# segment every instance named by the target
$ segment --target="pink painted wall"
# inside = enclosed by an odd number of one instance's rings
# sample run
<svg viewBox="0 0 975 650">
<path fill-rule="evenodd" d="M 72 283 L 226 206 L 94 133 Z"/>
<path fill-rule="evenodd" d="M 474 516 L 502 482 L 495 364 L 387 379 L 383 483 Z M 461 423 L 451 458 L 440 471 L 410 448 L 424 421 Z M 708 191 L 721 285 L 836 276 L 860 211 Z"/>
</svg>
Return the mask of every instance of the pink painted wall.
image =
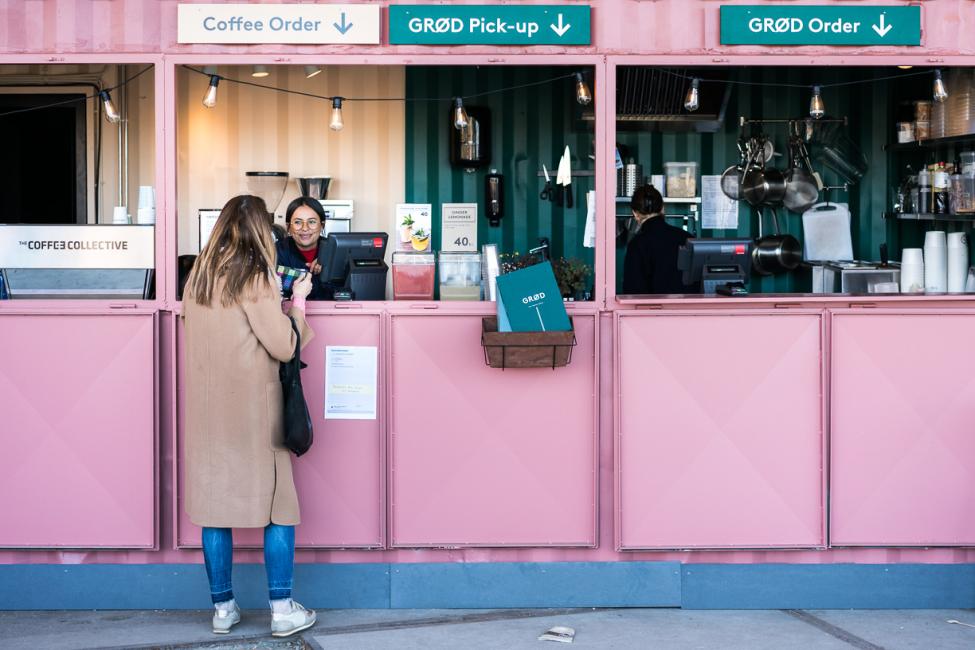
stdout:
<svg viewBox="0 0 975 650">
<path fill-rule="evenodd" d="M 617 527 L 620 548 L 819 547 L 826 546 L 824 458 L 823 311 L 795 310 L 780 312 L 709 312 L 658 314 L 618 312 L 618 354 L 615 397 L 618 402 L 616 477 L 619 485 Z"/>
<path fill-rule="evenodd" d="M 2 400 L 3 453 L 0 457 L 0 547 L 65 547 L 150 548 L 156 546 L 156 423 L 155 376 L 157 347 L 156 314 L 148 309 L 107 319 L 98 314 L 0 314 L 0 393 Z"/>
<path fill-rule="evenodd" d="M 178 547 L 195 543 L 195 531 L 182 520 L 178 494 L 178 387 L 175 360 L 178 354 L 174 277 L 175 229 L 174 65 L 187 62 L 270 63 L 507 64 L 585 61 L 596 67 L 597 165 L 612 154 L 614 64 L 864 64 L 971 64 L 973 11 L 969 0 L 924 2 L 924 47 L 908 49 L 718 47 L 717 0 L 593 0 L 593 46 L 562 52 L 556 48 L 408 47 L 179 46 L 175 42 L 176 1 L 128 0 L 0 0 L 0 62 L 154 62 L 157 67 L 156 120 L 161 126 L 156 143 L 158 202 L 157 252 L 160 300 L 141 307 L 158 315 L 159 387 L 159 457 L 148 470 L 158 474 L 159 494 L 147 492 L 144 471 L 134 485 L 131 508 L 140 517 L 155 517 L 146 545 L 146 522 L 112 529 L 113 546 L 151 546 L 158 534 L 161 550 L 70 550 L 0 551 L 1 563 L 118 563 L 200 562 L 200 551 Z M 824 550 L 617 551 L 616 512 L 625 513 L 626 502 L 618 502 L 613 380 L 616 355 L 628 355 L 613 331 L 615 314 L 596 311 L 601 301 L 576 309 L 589 328 L 596 360 L 575 359 L 567 380 L 573 395 L 596 394 L 595 402 L 547 394 L 548 408 L 567 410 L 572 445 L 565 458 L 575 472 L 563 485 L 575 496 L 555 542 L 578 544 L 574 547 L 354 550 L 300 549 L 297 558 L 304 562 L 547 561 L 676 560 L 686 562 L 774 562 L 797 563 L 864 562 L 974 562 L 975 548 L 832 548 Z M 445 430 L 406 420 L 404 432 L 430 436 L 407 442 L 382 437 L 399 429 L 384 419 L 363 431 L 347 425 L 325 430 L 314 469 L 297 471 L 312 490 L 330 490 L 324 512 L 346 519 L 333 530 L 313 516 L 301 542 L 329 547 L 347 541 L 369 547 L 379 537 L 388 547 L 399 542 L 385 528 L 387 515 L 407 545 L 461 537 L 485 540 L 498 533 L 462 519 L 427 531 L 410 528 L 421 496 L 431 492 L 435 482 L 423 476 L 386 477 L 386 446 L 413 472 L 424 470 L 423 453 L 441 444 L 452 453 L 469 451 L 478 441 L 472 436 L 452 441 Z M 336 341 L 347 343 L 347 337 L 374 337 L 374 320 L 379 319 L 382 364 L 387 377 L 410 368 L 397 365 L 394 320 L 410 307 L 386 304 L 352 332 L 335 325 Z M 31 304 L 31 314 L 87 311 L 99 316 L 99 334 L 92 334 L 92 350 L 108 348 L 124 316 L 107 304 L 45 303 Z M 13 359 L 24 353 L 16 343 L 31 340 L 34 333 L 13 316 L 21 305 L 0 304 L 0 341 L 7 341 Z M 491 395 L 498 377 L 485 373 L 481 358 L 450 362 L 451 374 L 471 378 L 472 390 Z M 811 522 L 818 505 L 807 477 L 789 497 L 803 522 Z M 318 466 L 352 455 L 369 471 L 361 478 L 330 465 L 342 478 L 314 476 Z M 41 364 L 71 373 L 78 350 L 62 351 L 57 346 L 37 352 Z M 446 306 L 435 318 L 468 323 L 484 306 Z M 312 315 L 327 332 L 339 306 L 317 305 Z M 597 177 L 597 189 L 608 199 L 604 214 L 612 214 L 611 171 Z M 34 388 L 18 380 L 5 389 L 0 406 L 7 412 L 17 392 Z M 129 443 L 139 447 L 124 455 L 142 463 L 144 448 L 156 442 L 146 434 Z M 401 505 L 384 502 L 387 485 L 415 498 Z M 863 417 L 841 402 L 832 422 L 842 430 L 846 416 Z M 118 398 L 101 404 L 101 411 L 127 413 L 128 402 Z M 601 219 L 601 239 L 612 253 L 612 219 Z M 456 346 L 465 326 L 446 330 L 444 342 Z M 410 414 L 393 396 L 384 415 Z M 601 248 L 596 254 L 598 267 L 608 269 L 614 257 Z M 776 299 L 763 297 L 735 305 L 767 308 Z M 815 450 L 801 470 L 816 471 L 822 458 Z M 315 357 L 305 376 L 322 375 L 321 359 Z M 80 430 L 88 436 L 99 431 L 101 421 L 92 421 Z M 242 550 L 242 561 L 260 561 L 260 551 Z M 66 540 L 63 530 L 41 528 L 38 532 Z M 912 302 L 917 308 L 945 307 L 940 301 Z M 851 531 L 847 540 L 867 539 L 872 531 Z M 585 440 L 591 415 L 597 418 L 596 434 Z M 543 493 L 531 503 L 535 509 L 551 503 Z M 748 346 L 759 347 L 768 339 L 755 333 Z M 401 341 L 428 334 L 401 330 Z M 522 542 L 540 533 L 522 526 Z M 957 511 L 937 508 L 940 517 L 957 517 Z M 357 484 L 367 490 L 361 498 L 348 491 Z M 312 404 L 322 388 L 309 382 Z M 798 541 L 814 546 L 815 530 Z M 146 382 L 145 364 L 132 386 Z M 636 308 L 608 301 L 610 310 Z M 56 395 L 69 393 L 68 385 L 56 384 Z M 948 376 L 954 367 L 946 356 L 943 373 Z M 71 546 L 99 546 L 83 538 Z M 4 440 L 15 435 L 4 420 Z M 523 473 L 520 485 L 531 485 L 531 476 Z M 468 496 L 489 500 L 466 486 Z M 814 431 L 803 431 L 805 441 L 815 438 Z M 494 458 L 502 458 L 501 446 L 494 447 Z M 776 545 L 793 546 L 795 536 Z M 17 486 L 4 486 L 5 499 Z M 457 512 L 456 500 L 444 512 Z M 654 544 L 636 538 L 636 546 Z M 516 454 L 506 460 L 522 462 Z"/>
<path fill-rule="evenodd" d="M 472 54 L 485 53 L 505 55 L 559 53 L 558 47 L 498 47 L 476 46 L 451 47 L 395 46 L 291 46 L 271 45 L 222 47 L 178 44 L 176 37 L 177 0 L 0 0 L 0 53 L 99 53 L 134 52 L 193 53 L 216 52 L 232 53 L 343 54 L 405 54 L 428 53 Z M 718 53 L 753 54 L 776 52 L 805 55 L 830 53 L 883 55 L 904 54 L 904 48 L 839 48 L 817 47 L 783 48 L 719 46 L 719 5 L 763 4 L 762 0 L 594 0 L 572 3 L 592 6 L 592 46 L 572 48 L 573 53 L 714 55 Z M 922 2 L 923 47 L 910 50 L 916 55 L 954 55 L 975 53 L 975 47 L 970 36 L 975 30 L 975 14 L 968 0 L 938 0 Z M 856 6 L 910 4 L 899 0 L 859 0 Z M 360 4 L 380 4 L 383 24 L 389 3 L 365 1 Z M 488 0 L 460 0 L 451 4 L 493 4 Z M 823 0 L 797 0 L 789 5 L 823 4 Z M 552 4 L 551 0 L 527 0 L 519 4 Z M 388 41 L 385 24 L 381 30 L 383 44 Z"/>
<path fill-rule="evenodd" d="M 832 317 L 832 342 L 831 537 L 835 544 L 880 546 L 893 545 L 975 545 L 975 492 L 973 416 L 975 385 L 968 361 L 975 352 L 973 337 L 974 311 L 920 313 L 882 309 L 874 313 L 840 311 Z"/>
</svg>

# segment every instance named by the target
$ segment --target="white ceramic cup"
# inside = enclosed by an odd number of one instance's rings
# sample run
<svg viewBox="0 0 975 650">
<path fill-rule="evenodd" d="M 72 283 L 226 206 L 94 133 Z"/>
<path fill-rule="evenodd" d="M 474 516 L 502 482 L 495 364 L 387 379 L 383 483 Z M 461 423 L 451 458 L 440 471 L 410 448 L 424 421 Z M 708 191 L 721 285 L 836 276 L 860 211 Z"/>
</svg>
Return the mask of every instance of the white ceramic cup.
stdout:
<svg viewBox="0 0 975 650">
<path fill-rule="evenodd" d="M 139 197 L 138 208 L 155 208 L 155 199 L 153 186 L 139 186 Z"/>
<path fill-rule="evenodd" d="M 112 223 L 117 225 L 126 224 L 130 223 L 128 214 L 127 213 L 127 208 L 124 206 L 115 206 L 113 212 Z"/>
</svg>

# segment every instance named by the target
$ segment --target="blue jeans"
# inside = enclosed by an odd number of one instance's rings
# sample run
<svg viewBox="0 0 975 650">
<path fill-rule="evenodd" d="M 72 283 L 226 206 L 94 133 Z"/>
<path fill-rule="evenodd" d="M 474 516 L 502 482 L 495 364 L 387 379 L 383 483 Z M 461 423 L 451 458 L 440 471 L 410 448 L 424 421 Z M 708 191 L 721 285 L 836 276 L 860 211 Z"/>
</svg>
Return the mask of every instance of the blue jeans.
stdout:
<svg viewBox="0 0 975 650">
<path fill-rule="evenodd" d="M 270 600 L 290 598 L 292 590 L 295 540 L 294 526 L 271 524 L 264 528 L 264 555 Z M 213 603 L 223 602 L 234 598 L 231 585 L 232 557 L 232 528 L 223 528 L 203 527 L 202 538 L 205 564 Z"/>
</svg>

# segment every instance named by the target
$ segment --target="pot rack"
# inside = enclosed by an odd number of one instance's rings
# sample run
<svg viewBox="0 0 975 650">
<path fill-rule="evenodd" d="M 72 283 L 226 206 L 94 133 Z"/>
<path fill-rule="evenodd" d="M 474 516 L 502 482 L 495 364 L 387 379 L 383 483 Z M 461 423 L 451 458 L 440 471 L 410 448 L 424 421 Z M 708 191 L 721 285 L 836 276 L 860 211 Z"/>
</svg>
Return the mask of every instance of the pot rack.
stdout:
<svg viewBox="0 0 975 650">
<path fill-rule="evenodd" d="M 748 124 L 794 124 L 799 123 L 804 124 L 808 122 L 821 124 L 826 123 L 841 123 L 845 126 L 848 126 L 848 118 L 845 116 L 841 118 L 821 118 L 817 119 L 812 117 L 796 118 L 748 118 L 744 116 L 739 116 L 739 127 L 742 128 Z"/>
</svg>

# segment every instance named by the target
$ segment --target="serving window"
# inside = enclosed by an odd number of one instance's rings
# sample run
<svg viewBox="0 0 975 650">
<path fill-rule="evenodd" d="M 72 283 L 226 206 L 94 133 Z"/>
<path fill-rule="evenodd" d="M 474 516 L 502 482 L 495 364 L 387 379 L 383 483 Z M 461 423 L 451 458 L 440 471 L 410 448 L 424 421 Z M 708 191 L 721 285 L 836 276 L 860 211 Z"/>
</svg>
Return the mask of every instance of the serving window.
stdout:
<svg viewBox="0 0 975 650">
<path fill-rule="evenodd" d="M 151 64 L 60 64 L 56 65 L 0 65 L 0 137 L 5 143 L 5 154 L 0 162 L 0 266 L 3 282 L 0 298 L 115 298 L 138 299 L 154 297 L 155 239 L 155 72 Z"/>
<path fill-rule="evenodd" d="M 329 281 L 338 291 L 345 280 L 354 300 L 491 300 L 491 290 L 483 275 L 550 257 L 567 299 L 591 300 L 594 292 L 595 203 L 589 193 L 594 187 L 595 153 L 591 67 L 527 66 L 209 65 L 205 61 L 176 67 L 178 286 L 182 285 L 226 200 L 240 193 L 257 194 L 264 199 L 280 239 L 294 238 L 286 219 L 289 204 L 303 195 L 321 202 L 325 215 L 319 246 L 323 272 L 330 267 L 324 243 L 333 236 L 335 255 L 356 247 L 346 233 L 365 233 L 364 241 L 382 240 L 382 262 L 388 269 L 383 280 L 363 276 L 377 273 L 373 260 L 355 267 L 354 252 Z M 460 97 L 466 121 L 458 128 L 456 97 Z M 564 164 L 565 186 L 558 185 L 559 163 L 568 148 Z M 581 104 L 576 71 L 583 74 L 585 88 Z M 586 239 L 587 216 L 592 223 Z"/>
</svg>

